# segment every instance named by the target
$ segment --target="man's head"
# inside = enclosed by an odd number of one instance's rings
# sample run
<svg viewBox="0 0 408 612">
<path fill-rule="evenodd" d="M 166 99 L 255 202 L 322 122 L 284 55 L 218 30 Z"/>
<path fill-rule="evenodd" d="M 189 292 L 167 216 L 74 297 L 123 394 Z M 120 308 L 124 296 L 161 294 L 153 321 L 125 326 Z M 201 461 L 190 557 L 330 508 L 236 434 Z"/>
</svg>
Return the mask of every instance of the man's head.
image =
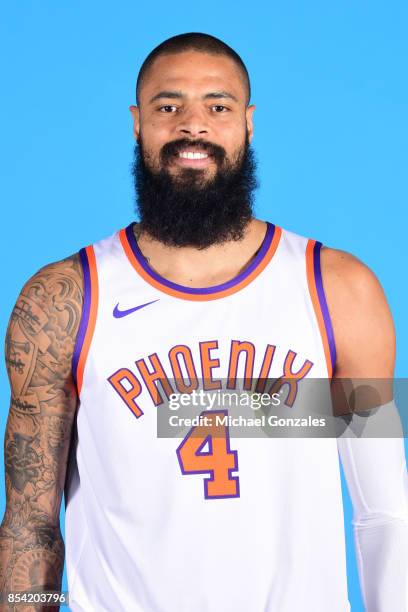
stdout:
<svg viewBox="0 0 408 612">
<path fill-rule="evenodd" d="M 167 55 L 178 54 L 185 51 L 195 51 L 212 55 L 222 55 L 231 59 L 241 73 L 242 80 L 247 93 L 246 100 L 248 106 L 251 95 L 250 78 L 246 66 L 237 52 L 221 40 L 213 36 L 202 33 L 185 33 L 170 38 L 164 41 L 152 50 L 143 62 L 138 74 L 136 86 L 136 96 L 137 104 L 140 105 L 140 91 L 142 83 L 149 69 L 155 61 L 161 55 Z"/>
<path fill-rule="evenodd" d="M 130 107 L 134 122 L 134 132 L 137 143 L 135 150 L 134 173 L 138 198 L 138 206 L 142 227 L 155 237 L 168 244 L 204 246 L 229 239 L 239 239 L 252 214 L 252 195 L 255 185 L 253 153 L 249 146 L 253 131 L 252 116 L 255 106 L 249 106 L 250 88 L 247 70 L 237 53 L 220 40 L 206 34 L 193 33 L 176 36 L 163 42 L 150 53 L 141 67 L 137 82 L 137 106 Z"/>
</svg>

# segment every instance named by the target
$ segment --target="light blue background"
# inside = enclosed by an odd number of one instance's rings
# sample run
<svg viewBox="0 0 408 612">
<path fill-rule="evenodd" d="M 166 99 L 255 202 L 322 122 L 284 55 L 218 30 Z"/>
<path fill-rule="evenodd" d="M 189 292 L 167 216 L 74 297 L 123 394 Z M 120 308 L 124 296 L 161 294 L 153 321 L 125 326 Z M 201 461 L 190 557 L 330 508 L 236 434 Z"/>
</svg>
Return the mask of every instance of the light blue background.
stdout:
<svg viewBox="0 0 408 612">
<path fill-rule="evenodd" d="M 383 285 L 394 316 L 398 339 L 397 376 L 407 376 L 408 358 L 406 221 L 408 144 L 407 113 L 408 92 L 406 69 L 408 56 L 407 31 L 408 5 L 404 2 L 322 2 L 210 2 L 95 2 L 18 1 L 3 7 L 0 27 L 1 87 L 1 165 L 3 305 L 1 313 L 1 333 L 4 338 L 8 317 L 22 284 L 42 265 L 59 259 L 129 223 L 133 214 L 133 187 L 129 171 L 134 145 L 128 104 L 133 103 L 136 74 L 146 54 L 166 37 L 186 31 L 204 31 L 222 38 L 241 54 L 251 74 L 256 126 L 254 143 L 259 157 L 262 186 L 257 199 L 257 215 L 330 246 L 353 252 L 374 270 Z M 362 611 L 350 525 L 351 509 L 343 479 L 350 597 L 353 612 Z M 9 390 L 4 365 L 0 375 L 2 396 L 1 431 L 3 435 L 8 411 Z"/>
</svg>

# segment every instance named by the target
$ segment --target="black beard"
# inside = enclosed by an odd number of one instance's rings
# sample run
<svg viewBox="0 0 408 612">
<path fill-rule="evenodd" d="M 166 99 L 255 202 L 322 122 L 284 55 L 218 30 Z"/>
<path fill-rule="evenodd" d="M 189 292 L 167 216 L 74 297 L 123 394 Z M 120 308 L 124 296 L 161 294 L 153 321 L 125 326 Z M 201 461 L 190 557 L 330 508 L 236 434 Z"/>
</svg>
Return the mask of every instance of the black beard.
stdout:
<svg viewBox="0 0 408 612">
<path fill-rule="evenodd" d="M 135 181 L 136 199 L 136 210 L 140 219 L 140 228 L 154 238 L 169 246 L 191 246 L 201 249 L 231 240 L 239 240 L 243 238 L 245 228 L 253 215 L 254 192 L 258 186 L 256 174 L 256 162 L 254 152 L 247 139 L 244 146 L 235 163 L 227 162 L 225 150 L 221 147 L 205 141 L 182 139 L 168 143 L 162 149 L 160 156 L 161 168 L 157 171 L 151 170 L 146 161 L 142 143 L 135 145 L 132 172 Z M 166 168 L 172 156 L 193 142 L 205 149 L 213 158 L 217 166 L 216 174 L 211 178 L 205 180 L 205 171 L 200 169 L 183 168 L 176 177 L 171 175 Z"/>
</svg>

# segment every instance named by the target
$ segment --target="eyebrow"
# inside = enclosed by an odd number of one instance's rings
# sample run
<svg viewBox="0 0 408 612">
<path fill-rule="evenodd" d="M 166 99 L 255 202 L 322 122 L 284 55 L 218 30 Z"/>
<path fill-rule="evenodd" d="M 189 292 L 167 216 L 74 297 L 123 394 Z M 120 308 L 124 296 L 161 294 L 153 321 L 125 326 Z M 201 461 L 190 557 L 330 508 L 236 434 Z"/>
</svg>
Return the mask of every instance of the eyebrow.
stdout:
<svg viewBox="0 0 408 612">
<path fill-rule="evenodd" d="M 157 93 L 150 100 L 150 104 L 162 98 L 169 99 L 181 99 L 187 97 L 180 91 L 175 91 L 165 90 Z M 232 94 L 226 91 L 214 91 L 206 94 L 202 97 L 204 100 L 209 99 L 231 99 L 238 103 L 238 99 Z"/>
<path fill-rule="evenodd" d="M 231 99 L 237 102 L 238 102 L 238 99 L 232 94 L 226 91 L 215 91 L 217 92 L 212 92 L 205 95 L 203 99 L 215 98 L 220 99 L 218 98 L 225 99 Z"/>
</svg>

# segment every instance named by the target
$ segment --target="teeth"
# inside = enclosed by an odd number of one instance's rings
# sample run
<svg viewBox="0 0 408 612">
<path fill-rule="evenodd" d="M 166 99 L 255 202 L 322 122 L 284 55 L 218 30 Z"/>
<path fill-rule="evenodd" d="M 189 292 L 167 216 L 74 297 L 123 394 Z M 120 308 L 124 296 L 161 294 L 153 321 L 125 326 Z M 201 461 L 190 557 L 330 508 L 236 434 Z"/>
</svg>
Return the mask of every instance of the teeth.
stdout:
<svg viewBox="0 0 408 612">
<path fill-rule="evenodd" d="M 188 159 L 204 159 L 208 158 L 208 154 L 204 153 L 183 151 L 179 153 L 179 157 L 181 158 Z"/>
</svg>

